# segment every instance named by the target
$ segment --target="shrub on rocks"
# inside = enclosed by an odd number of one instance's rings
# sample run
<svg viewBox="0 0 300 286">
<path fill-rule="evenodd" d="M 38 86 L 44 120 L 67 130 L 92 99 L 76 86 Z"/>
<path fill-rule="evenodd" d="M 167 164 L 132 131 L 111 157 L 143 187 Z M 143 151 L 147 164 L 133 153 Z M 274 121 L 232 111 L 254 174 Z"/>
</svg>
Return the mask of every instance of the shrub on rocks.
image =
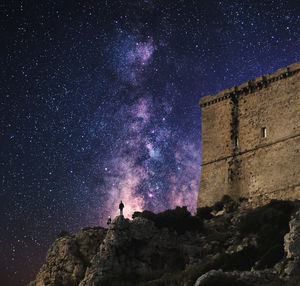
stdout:
<svg viewBox="0 0 300 286">
<path fill-rule="evenodd" d="M 169 209 L 160 213 L 156 214 L 149 211 L 135 212 L 132 217 L 134 218 L 138 217 L 142 217 L 151 220 L 155 223 L 156 227 L 161 228 L 165 227 L 171 230 L 175 230 L 178 234 L 182 234 L 188 231 L 198 231 L 202 230 L 203 224 L 200 218 L 196 216 L 192 216 L 190 212 L 188 211 L 186 206 L 180 207 L 177 206 L 175 209 Z"/>
<path fill-rule="evenodd" d="M 259 270 L 273 267 L 283 256 L 284 255 L 284 251 L 282 245 L 277 244 L 271 248 L 263 255 L 255 266 L 255 269 Z"/>
<path fill-rule="evenodd" d="M 70 235 L 67 231 L 63 230 L 57 235 L 57 238 L 65 237 Z"/>
<path fill-rule="evenodd" d="M 205 207 L 197 208 L 196 216 L 200 218 L 201 219 L 210 219 L 214 216 L 211 213 L 213 209 L 211 208 L 213 207 L 206 207 L 208 206 Z"/>
<path fill-rule="evenodd" d="M 289 221 L 293 208 L 293 204 L 288 201 L 282 201 L 272 200 L 269 204 L 249 211 L 243 216 L 241 218 L 238 227 L 241 237 L 246 237 L 248 234 L 253 233 L 257 235 L 257 249 L 259 257 L 261 257 L 261 262 L 256 266 L 262 269 L 273 267 L 283 256 L 284 252 L 283 248 L 284 236 L 289 230 Z"/>
<path fill-rule="evenodd" d="M 233 200 L 229 195 L 224 195 L 221 200 L 215 203 L 212 207 L 213 210 L 217 212 L 222 211 L 224 208 L 226 212 L 232 212 L 236 210 L 238 206 L 238 203 Z"/>
</svg>

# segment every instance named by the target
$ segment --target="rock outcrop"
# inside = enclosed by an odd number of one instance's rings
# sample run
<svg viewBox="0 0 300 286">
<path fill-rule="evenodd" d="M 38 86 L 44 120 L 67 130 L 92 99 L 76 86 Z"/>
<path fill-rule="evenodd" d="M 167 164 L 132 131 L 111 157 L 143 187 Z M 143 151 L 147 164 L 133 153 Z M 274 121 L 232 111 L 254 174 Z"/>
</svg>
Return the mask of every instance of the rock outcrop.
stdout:
<svg viewBox="0 0 300 286">
<path fill-rule="evenodd" d="M 147 273 L 149 275 L 160 275 L 165 272 L 171 272 L 183 269 L 184 265 L 184 257 L 178 250 L 177 235 L 165 229 L 160 231 L 155 227 L 153 222 L 142 218 L 137 218 L 132 221 L 126 219 L 122 216 L 118 216 L 110 225 L 107 234 L 105 238 L 100 246 L 99 251 L 93 258 L 87 270 L 84 278 L 79 285 L 82 286 L 89 286 L 96 285 L 102 281 L 107 277 L 113 276 L 122 277 L 129 277 L 133 275 L 136 277 L 143 276 Z"/>
<path fill-rule="evenodd" d="M 86 268 L 94 256 L 98 251 L 99 246 L 105 237 L 107 230 L 103 228 L 86 228 L 76 234 L 70 235 L 66 234 L 56 239 L 56 240 L 47 252 L 45 262 L 42 267 L 37 276 L 35 284 L 36 286 L 55 285 L 67 286 L 74 285 L 78 285 L 78 282 L 84 278 Z"/>
<path fill-rule="evenodd" d="M 211 219 L 204 220 L 204 228 L 200 231 L 188 231 L 179 235 L 174 229 L 159 226 L 155 221 L 140 216 L 130 220 L 120 216 L 116 217 L 107 229 L 103 228 L 86 228 L 76 234 L 65 234 L 57 238 L 48 251 L 46 257 L 45 262 L 31 286 L 76 286 L 143 285 L 206 285 L 210 280 L 217 281 L 238 281 L 245 284 L 240 285 L 264 285 L 263 283 L 288 281 L 292 277 L 299 277 L 300 245 L 300 211 L 294 212 L 288 225 L 289 217 L 285 223 L 286 235 L 280 239 L 285 245 L 270 247 L 265 253 L 261 253 L 262 240 L 258 231 L 242 235 L 243 229 L 241 223 L 245 217 L 252 214 L 248 210 L 236 209 L 230 212 L 224 207 L 223 214 L 214 215 Z M 262 211 L 267 215 L 277 215 L 277 211 L 272 204 L 258 211 L 255 215 L 261 215 Z M 279 212 L 287 209 L 287 204 L 279 205 Z M 275 252 L 280 248 L 282 252 L 282 257 Z M 300 207 L 294 204 L 293 209 Z M 267 228 L 271 225 L 261 226 Z"/>
<path fill-rule="evenodd" d="M 300 274 L 300 211 L 298 211 L 292 219 L 289 224 L 290 229 L 289 233 L 286 234 L 284 238 L 284 248 L 286 252 L 286 257 L 287 259 L 284 270 L 284 274 L 288 275 L 295 275 Z"/>
</svg>

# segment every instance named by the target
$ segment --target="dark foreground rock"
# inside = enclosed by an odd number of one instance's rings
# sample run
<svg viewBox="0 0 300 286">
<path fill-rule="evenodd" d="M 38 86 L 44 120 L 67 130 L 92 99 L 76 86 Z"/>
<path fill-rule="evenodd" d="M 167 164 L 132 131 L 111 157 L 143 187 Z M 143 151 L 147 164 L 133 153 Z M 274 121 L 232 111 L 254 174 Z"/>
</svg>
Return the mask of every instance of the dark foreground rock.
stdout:
<svg viewBox="0 0 300 286">
<path fill-rule="evenodd" d="M 147 219 L 141 215 L 132 220 L 126 219 L 122 216 L 116 217 L 107 229 L 103 228 L 86 228 L 76 234 L 64 234 L 57 238 L 47 252 L 45 262 L 37 275 L 36 280 L 30 283 L 31 286 L 78 286 L 143 285 L 156 286 L 160 285 L 235 286 L 263 285 L 268 286 L 286 285 L 299 286 L 300 276 L 300 213 L 298 203 L 282 202 L 274 203 L 253 211 L 237 209 L 228 211 L 224 206 L 224 210 L 203 221 L 205 226 L 194 231 L 190 230 L 183 232 L 181 226 L 179 235 L 174 227 L 167 227 L 167 223 L 161 225 L 154 219 Z"/>
<path fill-rule="evenodd" d="M 64 285 L 62 286 L 77 285 L 84 278 L 86 269 L 92 259 L 97 252 L 100 245 L 106 235 L 107 230 L 103 228 L 86 228 L 76 234 L 71 235 L 65 234 L 57 239 L 55 241 L 47 252 L 45 261 L 36 278 L 36 282 L 33 282 L 32 285 L 40 286 L 49 285 Z"/>
</svg>

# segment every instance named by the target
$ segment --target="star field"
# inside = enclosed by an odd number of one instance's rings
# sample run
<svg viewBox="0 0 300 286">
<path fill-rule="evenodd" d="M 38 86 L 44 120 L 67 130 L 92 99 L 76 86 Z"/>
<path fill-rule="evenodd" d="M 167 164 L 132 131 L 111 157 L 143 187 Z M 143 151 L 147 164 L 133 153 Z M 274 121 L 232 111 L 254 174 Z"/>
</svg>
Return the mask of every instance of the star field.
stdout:
<svg viewBox="0 0 300 286">
<path fill-rule="evenodd" d="M 148 0 L 140 1 L 46 1 L 3 1 L 0 5 L 1 59 L 0 84 L 1 108 L 1 190 L 0 194 L 1 224 L 0 247 L 2 284 L 15 286 L 24 285 L 34 278 L 44 258 L 47 249 L 61 230 L 75 232 L 86 226 L 105 225 L 107 218 L 118 215 L 118 203 L 122 199 L 125 205 L 124 213 L 128 218 L 136 210 L 148 209 L 156 212 L 179 205 L 187 205 L 191 211 L 195 212 L 201 164 L 201 113 L 198 103 L 199 98 L 276 70 L 300 60 L 300 6 L 297 0 L 243 1 L 197 1 L 193 0 L 155 1 Z"/>
</svg>

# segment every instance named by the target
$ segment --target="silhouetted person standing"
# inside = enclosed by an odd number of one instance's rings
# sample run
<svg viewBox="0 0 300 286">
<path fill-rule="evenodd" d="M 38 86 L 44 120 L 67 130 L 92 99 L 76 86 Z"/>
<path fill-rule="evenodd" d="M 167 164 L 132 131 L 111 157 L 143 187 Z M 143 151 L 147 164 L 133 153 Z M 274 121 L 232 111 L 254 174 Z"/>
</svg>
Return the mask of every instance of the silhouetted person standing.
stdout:
<svg viewBox="0 0 300 286">
<path fill-rule="evenodd" d="M 123 205 L 122 200 L 119 205 L 120 213 L 121 216 L 123 216 L 123 212 L 124 204 Z"/>
<path fill-rule="evenodd" d="M 109 216 L 107 223 L 108 226 L 111 222 L 111 218 Z"/>
</svg>

